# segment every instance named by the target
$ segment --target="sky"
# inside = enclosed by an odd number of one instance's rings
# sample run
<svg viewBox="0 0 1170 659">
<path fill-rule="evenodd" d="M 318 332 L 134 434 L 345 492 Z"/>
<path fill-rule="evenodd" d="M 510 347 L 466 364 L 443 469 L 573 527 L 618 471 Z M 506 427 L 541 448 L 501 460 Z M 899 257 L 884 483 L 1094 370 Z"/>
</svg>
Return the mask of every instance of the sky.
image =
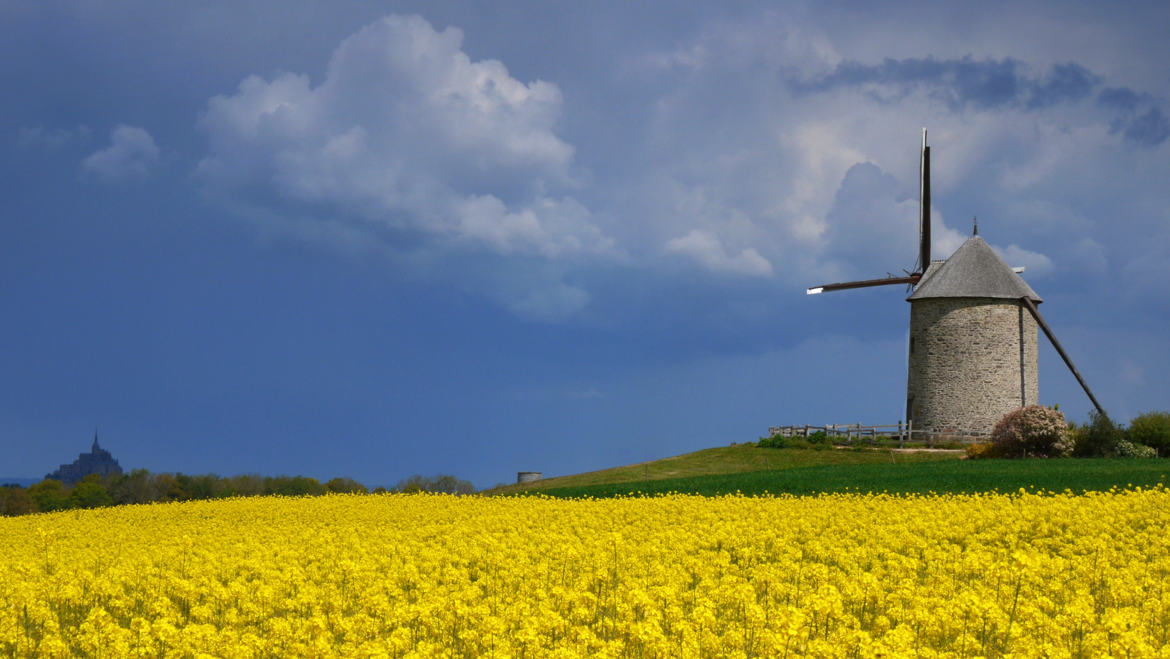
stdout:
<svg viewBox="0 0 1170 659">
<path fill-rule="evenodd" d="M 514 481 L 516 472 L 575 473 L 758 439 L 773 424 L 896 423 L 904 414 L 909 306 L 899 285 L 807 297 L 809 285 L 903 273 L 917 254 L 918 154 L 923 126 L 932 144 L 933 255 L 944 258 L 970 235 L 972 224 L 1045 300 L 1040 309 L 1109 414 L 1122 423 L 1144 411 L 1170 409 L 1170 43 L 1168 3 L 853 2 L 338 2 L 54 2 L 0 3 L 0 309 L 0 476 L 38 477 L 88 449 L 94 430 L 123 467 L 192 473 L 342 476 L 388 486 L 413 474 L 452 474 L 482 487 Z M 1050 345 L 1041 339 L 1040 400 L 1082 423 L 1092 406 Z"/>
</svg>

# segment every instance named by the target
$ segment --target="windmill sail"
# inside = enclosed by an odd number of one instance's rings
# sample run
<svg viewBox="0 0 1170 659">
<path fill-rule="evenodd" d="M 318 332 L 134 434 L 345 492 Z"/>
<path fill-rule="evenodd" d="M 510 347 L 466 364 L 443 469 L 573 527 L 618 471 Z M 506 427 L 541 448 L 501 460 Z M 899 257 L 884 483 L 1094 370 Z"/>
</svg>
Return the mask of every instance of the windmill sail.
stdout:
<svg viewBox="0 0 1170 659">
<path fill-rule="evenodd" d="M 918 263 L 914 271 L 919 274 L 923 274 L 930 264 L 931 224 L 930 179 L 930 148 L 927 144 L 927 129 L 923 128 L 922 144 L 920 160 L 920 204 L 919 215 L 920 245 Z"/>
<path fill-rule="evenodd" d="M 916 284 L 920 279 L 921 275 L 917 274 L 913 274 L 905 277 L 890 277 L 868 280 L 826 284 L 816 287 L 811 287 L 806 290 L 809 295 L 840 290 L 897 284 Z"/>
<path fill-rule="evenodd" d="M 840 290 L 898 284 L 916 285 L 930 263 L 930 199 L 929 148 L 927 144 L 927 130 L 923 127 L 922 149 L 920 157 L 920 195 L 919 226 L 920 240 L 918 261 L 913 271 L 904 277 L 889 276 L 885 278 L 847 282 L 834 283 L 808 288 L 806 292 L 810 295 Z"/>
</svg>

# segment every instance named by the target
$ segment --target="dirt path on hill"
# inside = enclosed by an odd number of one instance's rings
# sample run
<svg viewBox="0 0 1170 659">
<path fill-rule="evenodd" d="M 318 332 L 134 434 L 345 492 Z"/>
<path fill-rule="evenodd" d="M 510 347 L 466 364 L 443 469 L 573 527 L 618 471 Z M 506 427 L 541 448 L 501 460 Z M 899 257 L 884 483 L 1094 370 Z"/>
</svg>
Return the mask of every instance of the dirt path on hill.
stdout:
<svg viewBox="0 0 1170 659">
<path fill-rule="evenodd" d="M 890 451 L 896 453 L 929 453 L 952 454 L 960 454 L 965 453 L 965 449 L 923 448 L 925 447 L 899 448 L 873 447 L 870 450 L 881 451 Z M 845 445 L 834 445 L 834 449 L 843 450 L 853 448 Z"/>
</svg>

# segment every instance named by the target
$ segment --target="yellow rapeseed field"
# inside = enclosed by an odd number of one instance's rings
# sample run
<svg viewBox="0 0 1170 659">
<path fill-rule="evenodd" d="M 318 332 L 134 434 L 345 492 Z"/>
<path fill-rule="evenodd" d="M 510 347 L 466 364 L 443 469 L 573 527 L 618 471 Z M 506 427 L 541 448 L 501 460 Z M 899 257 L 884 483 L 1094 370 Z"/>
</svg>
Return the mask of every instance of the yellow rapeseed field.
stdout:
<svg viewBox="0 0 1170 659">
<path fill-rule="evenodd" d="M 121 507 L 0 519 L 0 656 L 466 656 L 470 657 L 1025 656 L 1170 656 L 1170 491 L 1158 489 L 1089 494 L 929 496 L 837 495 L 807 497 L 676 496 L 598 500 L 390 495 L 244 499 Z"/>
</svg>

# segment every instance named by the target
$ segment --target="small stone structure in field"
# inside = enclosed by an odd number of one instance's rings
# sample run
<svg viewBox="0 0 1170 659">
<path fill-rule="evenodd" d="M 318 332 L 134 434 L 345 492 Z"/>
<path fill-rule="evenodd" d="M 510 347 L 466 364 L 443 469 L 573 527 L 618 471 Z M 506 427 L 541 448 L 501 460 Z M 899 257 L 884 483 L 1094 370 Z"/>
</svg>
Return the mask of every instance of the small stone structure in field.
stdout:
<svg viewBox="0 0 1170 659">
<path fill-rule="evenodd" d="M 538 481 L 542 479 L 542 472 L 532 471 L 519 471 L 517 474 L 517 484 L 523 484 Z"/>
</svg>

